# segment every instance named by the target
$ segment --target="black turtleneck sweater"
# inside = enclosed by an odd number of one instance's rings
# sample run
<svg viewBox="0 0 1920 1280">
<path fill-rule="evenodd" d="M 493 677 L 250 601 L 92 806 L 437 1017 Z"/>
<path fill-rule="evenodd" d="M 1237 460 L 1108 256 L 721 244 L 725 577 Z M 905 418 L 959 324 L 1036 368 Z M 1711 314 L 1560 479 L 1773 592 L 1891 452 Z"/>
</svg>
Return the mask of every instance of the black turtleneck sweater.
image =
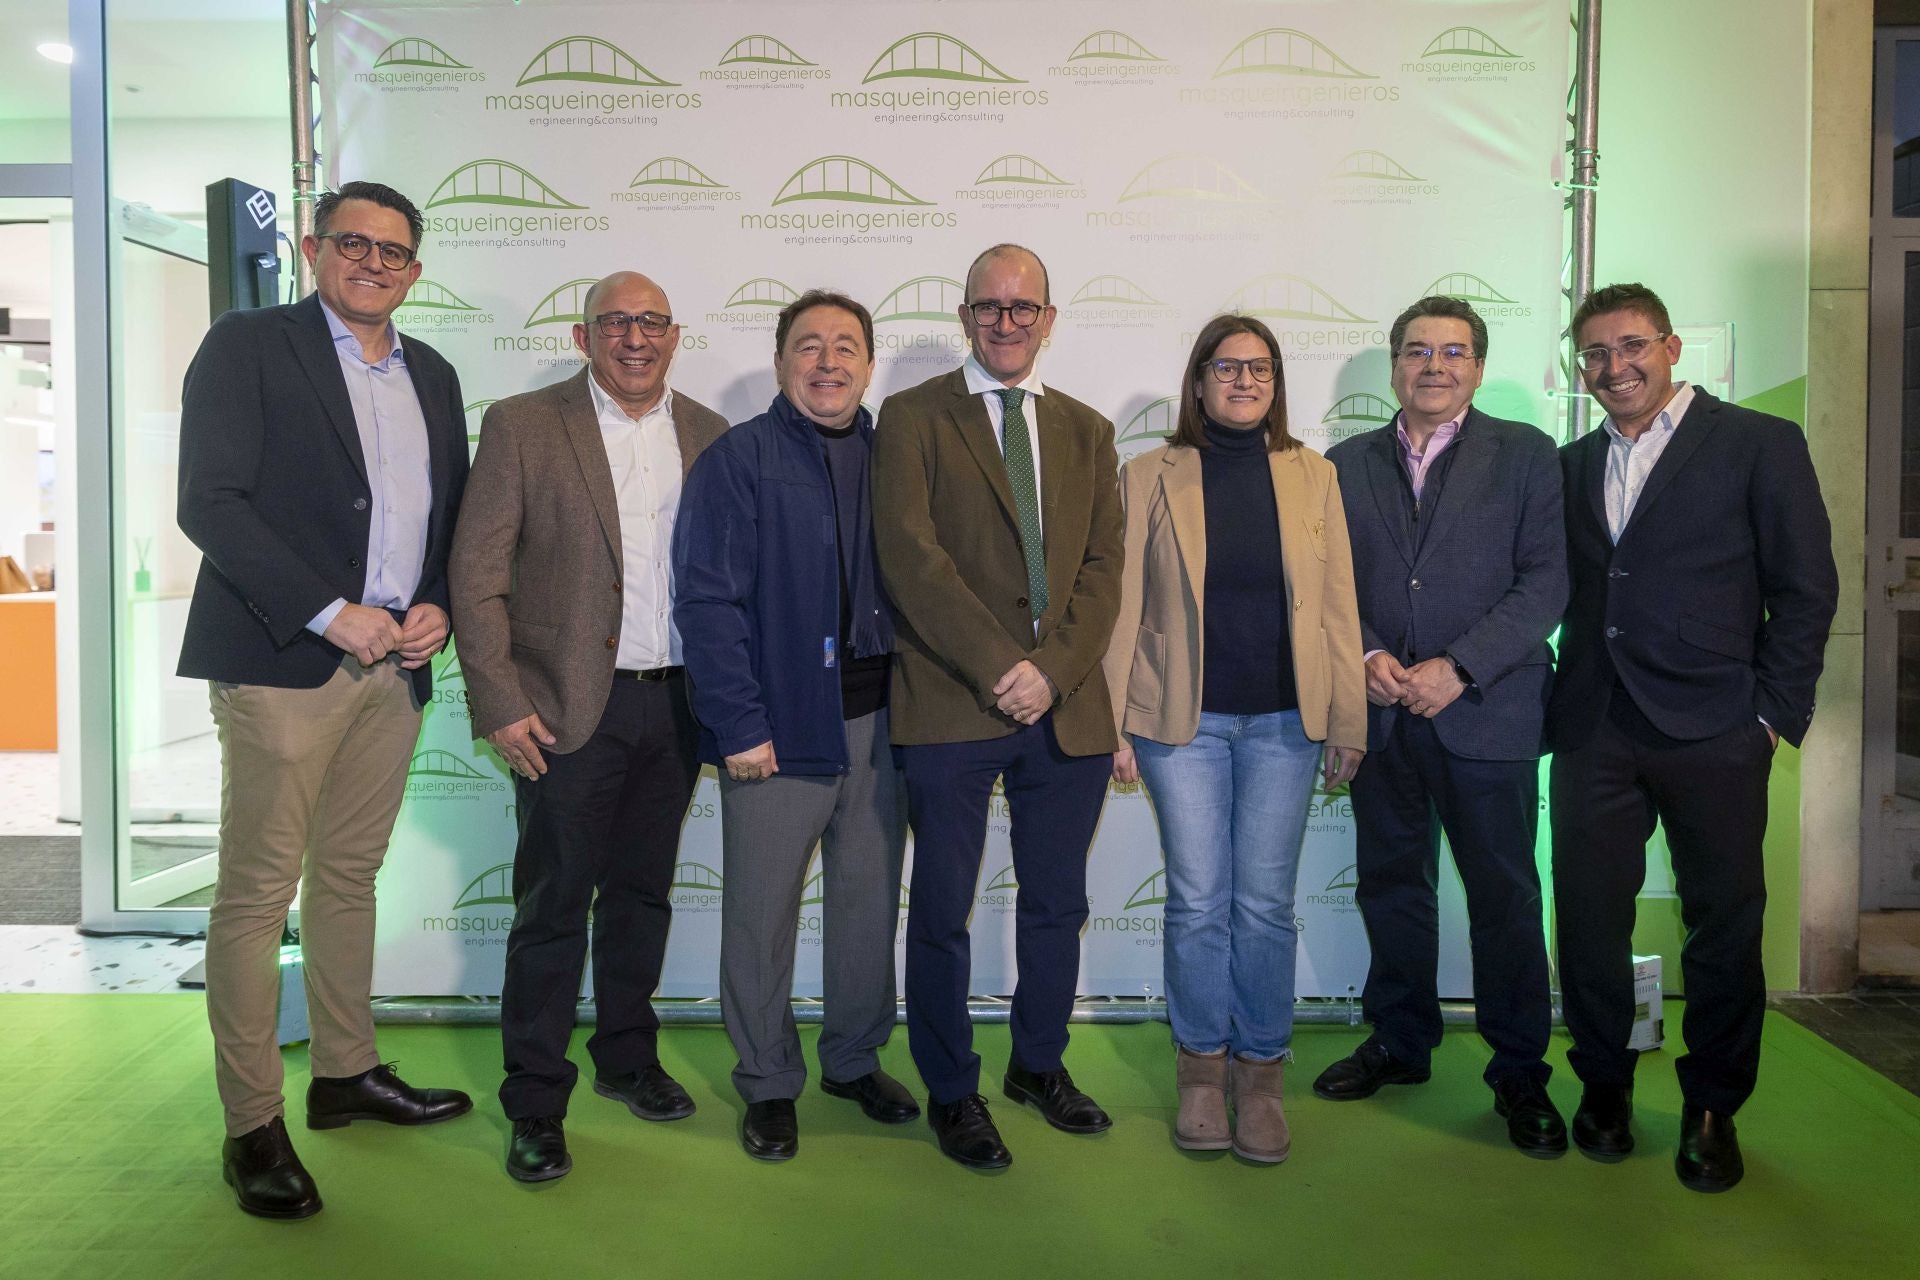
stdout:
<svg viewBox="0 0 1920 1280">
<path fill-rule="evenodd" d="M 1210 446 L 1201 450 L 1207 556 L 1204 587 L 1204 643 L 1202 711 L 1250 716 L 1297 708 L 1278 517 L 1264 425 L 1235 430 L 1207 420 L 1204 427 Z"/>
</svg>

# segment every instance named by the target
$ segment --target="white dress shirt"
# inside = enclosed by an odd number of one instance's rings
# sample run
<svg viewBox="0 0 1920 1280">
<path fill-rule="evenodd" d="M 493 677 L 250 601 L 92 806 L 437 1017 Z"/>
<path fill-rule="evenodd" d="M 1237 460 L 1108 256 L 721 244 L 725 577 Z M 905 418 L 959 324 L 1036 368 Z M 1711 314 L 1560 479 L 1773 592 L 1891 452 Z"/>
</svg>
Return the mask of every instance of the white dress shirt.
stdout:
<svg viewBox="0 0 1920 1280">
<path fill-rule="evenodd" d="M 1609 417 L 1601 424 L 1610 437 L 1604 481 L 1605 508 L 1610 537 L 1616 543 L 1629 522 L 1646 481 L 1692 402 L 1695 389 L 1683 381 L 1666 405 L 1637 440 L 1630 440 L 1619 432 Z"/>
<path fill-rule="evenodd" d="M 983 396 L 991 424 L 1004 456 L 1004 406 L 998 392 L 1011 388 L 989 374 L 971 353 L 962 369 L 969 393 Z M 1026 424 L 1031 455 L 1034 465 L 1035 496 L 1041 497 L 1044 491 L 1041 486 L 1041 456 L 1038 433 L 1038 406 L 1045 389 L 1036 368 L 1022 381 L 1013 385 L 1026 393 L 1022 401 L 1022 411 Z M 1044 501 L 1041 501 L 1039 518 L 1044 535 Z"/>
<path fill-rule="evenodd" d="M 631 418 L 600 386 L 590 370 L 588 381 L 614 484 L 621 530 L 623 607 L 616 657 L 617 669 L 640 670 L 682 665 L 681 639 L 672 619 L 671 542 L 683 480 L 681 455 L 672 417 L 672 390 L 638 420 Z"/>
</svg>

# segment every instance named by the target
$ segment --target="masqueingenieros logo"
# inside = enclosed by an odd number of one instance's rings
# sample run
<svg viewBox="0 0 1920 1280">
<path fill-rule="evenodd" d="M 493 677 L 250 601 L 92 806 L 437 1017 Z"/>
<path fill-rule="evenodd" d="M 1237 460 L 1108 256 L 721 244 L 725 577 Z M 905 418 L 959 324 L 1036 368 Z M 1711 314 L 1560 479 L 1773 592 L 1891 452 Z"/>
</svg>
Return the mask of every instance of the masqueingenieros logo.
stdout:
<svg viewBox="0 0 1920 1280">
<path fill-rule="evenodd" d="M 1328 171 L 1327 178 L 1333 189 L 1331 197 L 1333 203 L 1347 205 L 1412 204 L 1417 199 L 1438 197 L 1441 193 L 1440 184 L 1415 173 L 1388 154 L 1374 149 L 1357 149 L 1346 154 Z"/>
<path fill-rule="evenodd" d="M 754 33 L 734 41 L 723 51 L 715 67 L 701 70 L 697 75 L 700 81 L 718 83 L 729 88 L 786 89 L 801 87 L 808 82 L 831 80 L 832 73 L 801 54 L 784 40 L 765 33 Z"/>
<path fill-rule="evenodd" d="M 1163 922 L 1162 908 L 1167 898 L 1166 871 L 1162 865 L 1137 885 L 1113 914 L 1090 916 L 1085 929 L 1090 934 L 1110 933 L 1136 935 L 1134 945 L 1159 948 Z"/>
<path fill-rule="evenodd" d="M 702 95 L 660 75 L 628 51 L 601 37 L 578 33 L 556 39 L 534 54 L 515 81 L 515 92 L 486 94 L 482 102 L 484 110 L 520 114 L 537 126 L 658 125 L 660 117 L 634 113 L 699 109 Z"/>
<path fill-rule="evenodd" d="M 423 206 L 426 230 L 448 242 L 495 248 L 565 248 L 567 240 L 553 238 L 555 233 L 602 232 L 612 229 L 609 218 L 589 212 L 517 162 L 486 156 L 457 166 L 434 189 Z"/>
<path fill-rule="evenodd" d="M 1005 153 L 985 163 L 970 186 L 953 191 L 953 200 L 974 203 L 986 208 L 1054 208 L 1064 201 L 1085 200 L 1088 193 L 1085 187 L 1062 176 L 1036 158 L 1023 153 Z"/>
<path fill-rule="evenodd" d="M 533 305 L 522 325 L 523 332 L 518 335 L 495 334 L 492 345 L 494 351 L 543 354 L 542 365 L 555 365 L 573 362 L 583 358 L 572 340 L 573 325 L 586 323 L 585 302 L 588 293 L 597 281 L 597 277 L 578 277 L 557 285 Z M 705 350 L 709 345 L 707 337 L 681 322 L 678 350 Z"/>
<path fill-rule="evenodd" d="M 428 91 L 453 89 L 464 85 L 483 83 L 488 79 L 487 73 L 459 60 L 434 41 L 418 37 L 403 37 L 393 41 L 377 54 L 368 68 L 352 75 L 354 83 L 377 86 L 384 91 Z"/>
<path fill-rule="evenodd" d="M 474 877 L 456 894 L 445 915 L 422 917 L 422 932 L 460 935 L 465 946 L 504 947 L 514 920 L 513 861 L 506 861 L 489 867 Z"/>
<path fill-rule="evenodd" d="M 677 155 L 665 155 L 653 159 L 640 166 L 625 189 L 609 193 L 610 203 L 642 206 L 652 211 L 710 210 L 721 204 L 739 202 L 742 194 L 690 160 Z"/>
<path fill-rule="evenodd" d="M 1403 62 L 1401 70 L 1421 75 L 1430 81 L 1476 81 L 1505 80 L 1515 75 L 1538 71 L 1538 63 L 1507 48 L 1494 36 L 1481 28 L 1467 25 L 1457 25 L 1445 29 L 1428 41 L 1418 57 Z"/>
<path fill-rule="evenodd" d="M 1163 325 L 1179 317 L 1179 309 L 1165 303 L 1130 278 L 1117 274 L 1103 274 L 1092 277 L 1077 289 L 1062 307 L 1062 314 L 1078 326 L 1102 329 L 1149 328 Z"/>
<path fill-rule="evenodd" d="M 1026 79 L 1009 73 L 969 42 L 945 32 L 921 31 L 898 38 L 881 51 L 866 70 L 859 89 L 830 91 L 828 104 L 837 108 L 880 111 L 876 123 L 905 124 L 946 122 L 1003 123 L 1005 109 L 1048 104 L 1049 90 L 1031 87 Z M 933 85 L 915 85 L 926 80 Z"/>
<path fill-rule="evenodd" d="M 1492 322 L 1515 319 L 1528 320 L 1536 314 L 1534 307 L 1504 294 L 1480 275 L 1469 272 L 1452 272 L 1440 276 L 1430 283 L 1419 296 L 1450 296 L 1468 301 L 1483 319 Z"/>
<path fill-rule="evenodd" d="M 1183 86 L 1178 94 L 1181 103 L 1225 107 L 1232 118 L 1257 116 L 1350 117 L 1355 107 L 1399 101 L 1400 89 L 1363 69 L 1312 34 L 1296 28 L 1268 27 L 1246 36 L 1227 51 L 1211 73 L 1209 84 Z"/>
<path fill-rule="evenodd" d="M 416 753 L 410 761 L 405 788 L 408 799 L 496 798 L 510 790 L 505 766 L 483 742 L 475 745 L 473 757 L 464 758 L 445 748 L 429 748 Z"/>
<path fill-rule="evenodd" d="M 1090 229 L 1131 229 L 1177 239 L 1203 236 L 1211 239 L 1223 232 L 1253 233 L 1277 225 L 1283 215 L 1282 207 L 1240 173 L 1236 165 L 1213 155 L 1192 151 L 1175 151 L 1151 159 L 1128 179 L 1110 207 L 1087 209 L 1082 223 Z"/>
<path fill-rule="evenodd" d="M 412 285 L 394 317 L 395 325 L 405 331 L 428 334 L 450 332 L 458 333 L 493 325 L 495 316 L 484 308 L 471 303 L 440 282 L 423 277 Z"/>
<path fill-rule="evenodd" d="M 872 309 L 875 349 L 897 364 L 930 364 L 945 368 L 969 349 L 958 313 L 966 293 L 961 281 L 944 275 L 930 274 L 912 277 L 891 289 Z"/>
<path fill-rule="evenodd" d="M 785 243 L 857 244 L 878 243 L 912 243 L 912 235 L 888 234 L 923 229 L 950 229 L 960 225 L 956 214 L 939 210 L 933 201 L 923 199 L 877 166 L 861 157 L 843 154 L 817 156 L 796 168 L 774 193 L 768 213 L 742 213 L 738 221 L 742 230 L 816 233 L 812 235 L 787 236 Z M 812 210 L 821 205 L 849 205 L 855 208 Z"/>
<path fill-rule="evenodd" d="M 675 911 L 690 911 L 698 913 L 714 912 L 721 909 L 724 883 L 722 875 L 715 869 L 697 861 L 688 860 L 677 863 L 673 869 L 669 895 Z"/>
<path fill-rule="evenodd" d="M 1046 67 L 1048 78 L 1084 85 L 1147 85 L 1179 75 L 1182 69 L 1179 65 L 1157 54 L 1141 41 L 1126 32 L 1110 28 L 1096 31 L 1081 39 L 1068 54 L 1064 62 Z"/>
<path fill-rule="evenodd" d="M 1355 392 L 1337 399 L 1323 414 L 1319 423 L 1329 444 L 1375 429 L 1392 421 L 1397 412 L 1397 406 L 1390 400 L 1372 392 Z"/>
<path fill-rule="evenodd" d="M 1299 905 L 1303 907 L 1315 907 L 1329 909 L 1343 914 L 1357 912 L 1357 864 L 1347 864 L 1333 874 L 1319 892 L 1306 893 L 1299 896 Z"/>
<path fill-rule="evenodd" d="M 1178 396 L 1165 396 L 1150 402 L 1131 415 L 1116 432 L 1115 443 L 1118 460 L 1124 463 L 1165 443 L 1175 426 L 1178 414 Z"/>
<path fill-rule="evenodd" d="M 1280 272 L 1258 275 L 1244 282 L 1222 305 L 1220 310 L 1257 317 L 1268 322 L 1288 358 L 1316 360 L 1344 359 L 1356 349 L 1386 346 L 1388 336 L 1375 319 L 1363 316 L 1316 282 L 1298 274 Z"/>
<path fill-rule="evenodd" d="M 706 323 L 726 326 L 738 331 L 773 328 L 776 324 L 779 311 L 800 297 L 800 292 L 785 282 L 769 276 L 757 276 L 744 281 L 731 292 L 718 311 L 706 313 Z"/>
</svg>

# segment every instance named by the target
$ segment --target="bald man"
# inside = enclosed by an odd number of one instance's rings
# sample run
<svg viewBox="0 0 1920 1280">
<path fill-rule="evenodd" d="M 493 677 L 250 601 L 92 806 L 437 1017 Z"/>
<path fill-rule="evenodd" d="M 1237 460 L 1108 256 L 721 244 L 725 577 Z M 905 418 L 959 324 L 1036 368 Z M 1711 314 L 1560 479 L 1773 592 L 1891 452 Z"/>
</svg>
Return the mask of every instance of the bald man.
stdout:
<svg viewBox="0 0 1920 1280">
<path fill-rule="evenodd" d="M 663 289 L 644 275 L 621 271 L 593 285 L 572 336 L 588 365 L 560 384 L 499 400 L 486 414 L 449 569 L 475 737 L 485 737 L 515 772 L 519 835 L 514 866 L 515 921 L 509 934 L 501 1013 L 505 1072 L 499 1098 L 512 1126 L 506 1169 L 521 1182 L 546 1181 L 571 1171 L 562 1125 L 577 1071 L 567 1056 L 587 946 L 591 907 L 597 1028 L 587 1047 L 595 1065 L 594 1090 L 650 1121 L 690 1116 L 693 1102 L 658 1063 L 652 994 L 658 982 L 671 913 L 669 891 L 680 832 L 698 774 L 696 734 L 672 612 L 671 539 L 684 476 L 700 452 L 727 430 L 724 418 L 667 386 L 680 332 Z"/>
</svg>

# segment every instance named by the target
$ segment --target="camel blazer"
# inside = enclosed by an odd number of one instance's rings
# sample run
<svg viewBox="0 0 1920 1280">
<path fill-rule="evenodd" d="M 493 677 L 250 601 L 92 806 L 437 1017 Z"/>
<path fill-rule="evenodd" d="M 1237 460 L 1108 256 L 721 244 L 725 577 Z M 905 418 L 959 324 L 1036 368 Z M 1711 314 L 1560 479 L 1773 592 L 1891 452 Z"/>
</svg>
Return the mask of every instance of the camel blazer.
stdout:
<svg viewBox="0 0 1920 1280">
<path fill-rule="evenodd" d="M 452 611 L 476 739 L 536 712 L 557 739 L 552 750 L 565 754 L 581 747 L 596 729 L 611 691 L 623 608 L 623 556 L 617 496 L 585 368 L 561 383 L 499 400 L 487 410 L 449 561 Z M 721 416 L 675 390 L 671 408 L 684 471 L 729 426 Z"/>
<path fill-rule="evenodd" d="M 1060 691 L 1051 713 L 1055 736 L 1064 754 L 1083 757 L 1114 750 L 1114 723 L 1101 666 L 1117 604 L 1121 529 L 1113 426 L 1094 410 L 1048 385 L 1037 409 L 1043 534 L 1049 603 L 1036 625 L 1029 609 L 1027 573 L 1005 461 L 985 405 L 957 370 L 889 396 L 882 405 L 873 447 L 872 478 L 877 559 L 895 614 L 896 644 L 889 706 L 892 741 L 901 745 L 978 741 L 1007 736 L 1020 726 L 997 710 L 993 684 L 1019 660 L 1030 659 Z"/>
<path fill-rule="evenodd" d="M 1201 456 L 1193 447 L 1166 445 L 1132 459 L 1122 470 L 1121 494 L 1125 517 L 1120 610 L 1104 662 L 1107 684 L 1114 691 L 1118 731 L 1173 745 L 1189 744 L 1197 732 L 1201 707 L 1206 549 Z M 1367 746 L 1367 717 L 1360 631 L 1348 534 L 1336 469 L 1317 453 L 1302 446 L 1269 455 L 1278 515 L 1293 662 L 1303 728 L 1309 739 L 1361 750 Z"/>
</svg>

